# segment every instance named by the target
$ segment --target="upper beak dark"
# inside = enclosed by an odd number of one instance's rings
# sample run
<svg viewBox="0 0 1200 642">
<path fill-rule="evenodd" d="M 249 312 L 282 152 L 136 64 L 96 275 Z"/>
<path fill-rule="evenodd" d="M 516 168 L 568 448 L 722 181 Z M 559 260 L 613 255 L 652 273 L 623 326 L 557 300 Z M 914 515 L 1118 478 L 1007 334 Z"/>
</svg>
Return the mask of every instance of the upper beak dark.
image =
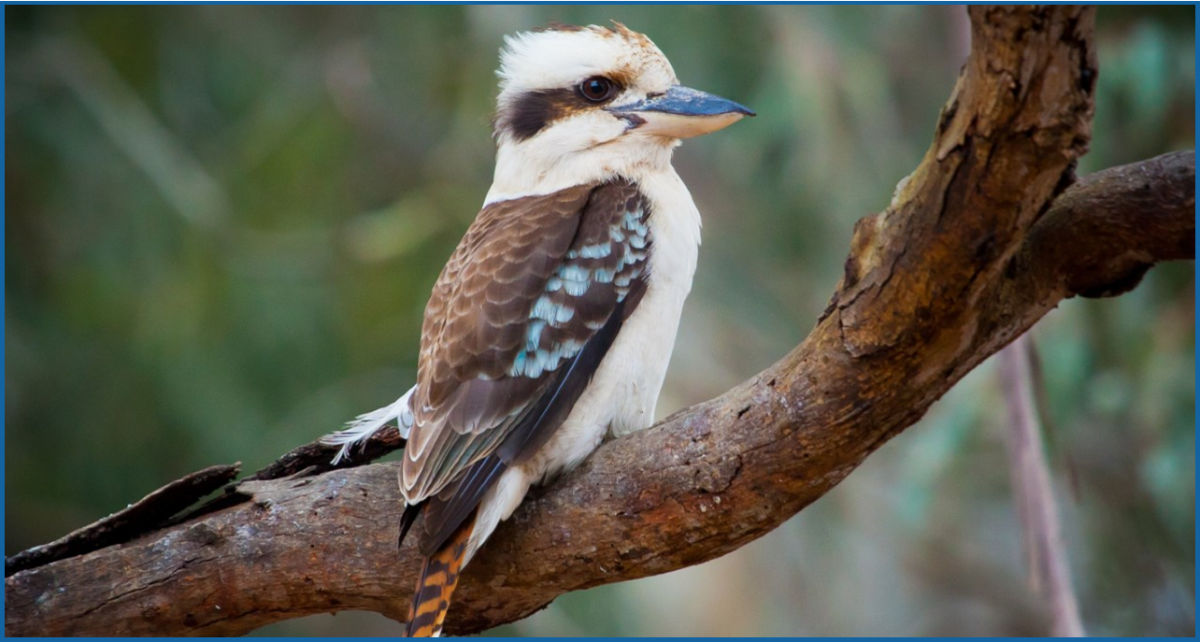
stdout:
<svg viewBox="0 0 1200 642">
<path fill-rule="evenodd" d="M 688 138 L 719 130 L 746 116 L 754 116 L 755 112 L 738 103 L 715 95 L 676 85 L 664 93 L 632 104 L 608 108 L 617 116 L 625 117 L 631 124 L 631 128 L 643 133 L 671 138 Z"/>
<path fill-rule="evenodd" d="M 725 114 L 739 114 L 745 116 L 756 116 L 755 112 L 739 103 L 717 96 L 682 86 L 676 85 L 663 94 L 612 110 L 616 112 L 653 112 L 689 116 L 713 116 Z"/>
</svg>

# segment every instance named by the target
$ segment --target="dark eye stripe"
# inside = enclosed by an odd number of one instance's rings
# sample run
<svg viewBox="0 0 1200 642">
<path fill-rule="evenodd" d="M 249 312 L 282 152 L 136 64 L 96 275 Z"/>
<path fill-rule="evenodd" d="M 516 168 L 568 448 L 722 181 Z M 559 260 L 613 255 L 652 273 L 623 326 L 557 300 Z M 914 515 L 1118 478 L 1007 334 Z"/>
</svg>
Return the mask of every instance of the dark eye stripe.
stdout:
<svg viewBox="0 0 1200 642">
<path fill-rule="evenodd" d="M 578 87 L 526 91 L 508 104 L 504 111 L 497 115 L 496 124 L 497 132 L 508 131 L 514 140 L 520 142 L 531 138 L 555 121 L 580 111 L 597 108 L 600 104 L 609 100 L 621 90 L 620 82 L 604 79 L 612 85 L 609 96 L 601 101 L 586 98 Z"/>
<path fill-rule="evenodd" d="M 497 123 L 497 131 L 507 130 L 516 141 L 524 141 L 534 136 L 550 123 L 567 114 L 577 105 L 579 100 L 573 89 L 551 89 L 530 91 L 520 95 L 500 114 Z"/>
</svg>

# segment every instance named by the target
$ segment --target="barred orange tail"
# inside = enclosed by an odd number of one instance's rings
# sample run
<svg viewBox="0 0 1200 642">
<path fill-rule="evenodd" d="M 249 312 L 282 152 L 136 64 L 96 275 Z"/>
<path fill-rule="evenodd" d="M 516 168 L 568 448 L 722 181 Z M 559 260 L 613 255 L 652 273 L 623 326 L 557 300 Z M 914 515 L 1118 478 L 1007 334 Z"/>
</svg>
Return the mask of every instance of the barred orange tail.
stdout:
<svg viewBox="0 0 1200 642">
<path fill-rule="evenodd" d="M 440 635 L 444 619 L 450 604 L 451 596 L 455 589 L 466 551 L 467 541 L 473 530 L 475 519 L 472 515 L 440 550 L 425 559 L 409 613 L 409 621 L 405 630 L 405 637 L 435 637 Z"/>
</svg>

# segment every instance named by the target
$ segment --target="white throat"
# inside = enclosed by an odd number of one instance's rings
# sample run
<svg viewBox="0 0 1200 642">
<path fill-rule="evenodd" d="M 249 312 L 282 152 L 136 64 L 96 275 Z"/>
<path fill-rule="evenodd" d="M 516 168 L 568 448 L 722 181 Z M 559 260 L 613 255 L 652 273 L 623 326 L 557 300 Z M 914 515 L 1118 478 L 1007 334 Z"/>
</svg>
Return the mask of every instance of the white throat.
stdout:
<svg viewBox="0 0 1200 642">
<path fill-rule="evenodd" d="M 524 142 L 502 141 L 498 148 L 493 183 L 486 197 L 485 204 L 525 196 L 546 194 L 581 184 L 604 181 L 621 176 L 640 183 L 646 178 L 657 174 L 674 173 L 670 163 L 674 148 L 679 144 L 678 140 L 648 140 L 642 137 L 626 136 L 582 150 L 562 152 L 562 142 L 552 137 L 536 136 Z"/>
</svg>

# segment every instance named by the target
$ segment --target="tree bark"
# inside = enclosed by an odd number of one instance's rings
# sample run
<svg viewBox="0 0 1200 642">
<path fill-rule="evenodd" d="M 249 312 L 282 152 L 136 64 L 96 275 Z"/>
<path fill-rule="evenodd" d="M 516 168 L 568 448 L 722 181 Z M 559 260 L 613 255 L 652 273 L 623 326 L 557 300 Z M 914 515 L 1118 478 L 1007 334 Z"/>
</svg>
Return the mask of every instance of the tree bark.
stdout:
<svg viewBox="0 0 1200 642">
<path fill-rule="evenodd" d="M 779 362 L 720 397 L 677 413 L 649 430 L 605 444 L 579 468 L 531 495 L 467 568 L 447 621 L 447 634 L 471 633 L 526 617 L 565 592 L 671 571 L 721 556 L 770 531 L 834 487 L 880 445 L 911 424 L 965 374 L 1023 332 L 1066 297 L 1114 295 L 1129 289 L 1157 261 L 1195 258 L 1194 153 L 1185 151 L 1093 174 L 1072 186 L 1074 161 L 1088 146 L 1096 65 L 1092 39 L 1094 8 L 1073 6 L 971 7 L 973 48 L 921 165 L 899 186 L 889 208 L 856 224 L 842 281 L 808 338 Z M 392 462 L 297 478 L 242 482 L 236 490 L 248 500 L 121 544 L 15 573 L 6 580 L 6 632 L 11 635 L 237 635 L 286 618 L 347 609 L 375 611 L 403 620 L 420 560 L 411 542 L 396 553 L 395 539 L 401 503 Z"/>
</svg>

